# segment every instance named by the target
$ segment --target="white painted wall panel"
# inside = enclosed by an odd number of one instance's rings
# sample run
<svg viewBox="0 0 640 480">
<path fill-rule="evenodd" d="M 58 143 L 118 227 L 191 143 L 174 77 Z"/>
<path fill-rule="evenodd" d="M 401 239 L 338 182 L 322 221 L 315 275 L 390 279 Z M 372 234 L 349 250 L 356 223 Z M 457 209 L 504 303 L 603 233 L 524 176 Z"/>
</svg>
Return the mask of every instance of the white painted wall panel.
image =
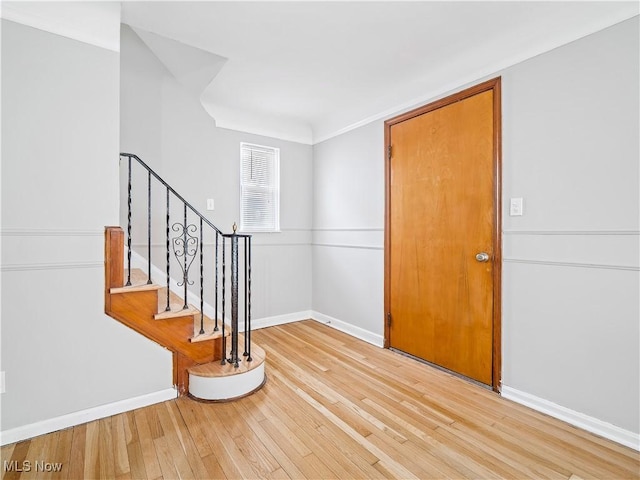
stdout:
<svg viewBox="0 0 640 480">
<path fill-rule="evenodd" d="M 196 95 L 185 89 L 159 62 L 129 26 L 122 26 L 121 66 L 122 113 L 121 118 L 121 150 L 137 154 L 190 203 L 225 233 L 231 233 L 233 223 L 239 223 L 239 174 L 240 142 L 246 142 L 280 148 L 281 201 L 280 220 L 282 232 L 253 234 L 252 297 L 252 315 L 254 320 L 310 310 L 311 302 L 312 150 L 311 146 L 216 127 L 214 119 L 205 111 Z M 163 189 L 154 189 L 153 252 L 154 264 L 164 270 L 165 212 Z M 134 243 L 141 254 L 146 244 L 146 177 L 137 173 L 138 195 L 143 195 L 143 201 L 134 212 Z M 208 265 L 213 263 L 213 235 L 206 235 L 204 239 Z M 172 223 L 182 218 L 176 200 L 172 197 Z M 126 226 L 126 197 L 122 195 L 121 224 Z M 214 198 L 215 211 L 206 211 L 206 198 Z M 205 291 L 205 300 L 213 304 L 213 289 Z M 172 272 L 180 272 L 175 264 Z M 199 283 L 195 287 L 199 296 Z"/>
<path fill-rule="evenodd" d="M 118 223 L 119 53 L 4 20 L 2 20 L 2 329 L 1 368 L 6 374 L 6 393 L 2 394 L 1 430 L 42 432 L 35 424 L 112 403 L 169 389 L 172 385 L 171 354 L 104 314 L 104 246 L 102 234 L 104 226 Z"/>
<path fill-rule="evenodd" d="M 640 294 L 638 280 L 640 181 L 638 17 L 510 68 L 503 75 L 503 125 L 505 262 L 503 284 L 503 384 L 637 433 L 639 429 L 639 349 L 638 334 Z M 508 217 L 508 197 L 524 197 L 525 208 L 523 217 Z"/>
<path fill-rule="evenodd" d="M 636 271 L 543 265 L 505 263 L 503 287 L 504 308 L 503 313 L 503 383 L 518 390 L 526 392 L 637 433 L 640 420 L 638 410 L 640 363 L 638 341 L 640 337 L 639 310 L 640 273 Z"/>
<path fill-rule="evenodd" d="M 382 345 L 383 329 L 383 251 L 358 248 L 313 245 L 313 280 L 314 284 L 313 301 L 313 310 L 320 313 L 363 330 L 380 339 L 378 343 Z"/>
<path fill-rule="evenodd" d="M 640 182 L 638 17 L 501 71 L 503 90 L 503 240 L 504 244 L 503 287 L 503 385 L 627 430 L 637 437 L 639 394 L 639 260 Z M 358 248 L 373 242 L 373 233 L 356 229 L 380 227 L 383 222 L 384 198 L 383 122 L 375 122 L 314 146 L 314 215 L 313 310 L 375 333 L 383 332 L 383 252 Z M 509 197 L 524 197 L 524 216 L 508 216 Z"/>
</svg>

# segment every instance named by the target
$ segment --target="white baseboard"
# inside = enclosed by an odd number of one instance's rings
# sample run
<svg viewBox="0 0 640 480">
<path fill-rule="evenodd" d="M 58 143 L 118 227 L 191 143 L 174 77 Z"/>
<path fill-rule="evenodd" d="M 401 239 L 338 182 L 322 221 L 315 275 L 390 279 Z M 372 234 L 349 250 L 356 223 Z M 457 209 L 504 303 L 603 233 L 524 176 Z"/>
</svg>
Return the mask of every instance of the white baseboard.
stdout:
<svg viewBox="0 0 640 480">
<path fill-rule="evenodd" d="M 252 330 L 253 330 L 289 323 L 311 319 L 312 315 L 312 311 L 301 311 L 288 314 L 261 318 L 261 319 L 252 320 L 251 325 Z M 243 326 L 241 323 L 240 327 L 242 330 Z"/>
<path fill-rule="evenodd" d="M 544 399 L 522 391 L 503 385 L 501 392 L 503 397 L 531 408 L 603 437 L 631 448 L 640 452 L 640 435 L 595 418 L 559 405 Z"/>
<path fill-rule="evenodd" d="M 312 319 L 360 339 L 376 346 L 380 347 L 384 347 L 384 340 L 383 336 L 376 334 L 362 328 L 315 311 L 311 311 L 311 316 Z"/>
<path fill-rule="evenodd" d="M 177 397 L 176 389 L 170 388 L 164 390 L 99 406 L 30 424 L 0 432 L 0 445 L 5 445 L 63 429 L 125 412 L 150 405 L 174 399 Z"/>
</svg>

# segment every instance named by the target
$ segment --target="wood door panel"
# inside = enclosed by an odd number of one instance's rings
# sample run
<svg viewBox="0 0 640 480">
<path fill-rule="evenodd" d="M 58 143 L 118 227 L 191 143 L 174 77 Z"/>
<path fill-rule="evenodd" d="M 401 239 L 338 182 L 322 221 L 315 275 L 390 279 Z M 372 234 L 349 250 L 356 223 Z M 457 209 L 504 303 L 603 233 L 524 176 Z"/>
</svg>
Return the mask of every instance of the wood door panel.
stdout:
<svg viewBox="0 0 640 480">
<path fill-rule="evenodd" d="M 495 192 L 494 171 L 495 149 L 494 90 L 486 90 L 455 102 L 391 125 L 388 132 L 392 147 L 388 184 L 388 281 L 389 309 L 394 320 L 388 330 L 388 341 L 391 346 L 487 384 L 492 384 L 493 332 L 493 262 L 481 263 L 475 260 L 476 253 L 485 252 L 493 257 L 495 222 Z"/>
</svg>

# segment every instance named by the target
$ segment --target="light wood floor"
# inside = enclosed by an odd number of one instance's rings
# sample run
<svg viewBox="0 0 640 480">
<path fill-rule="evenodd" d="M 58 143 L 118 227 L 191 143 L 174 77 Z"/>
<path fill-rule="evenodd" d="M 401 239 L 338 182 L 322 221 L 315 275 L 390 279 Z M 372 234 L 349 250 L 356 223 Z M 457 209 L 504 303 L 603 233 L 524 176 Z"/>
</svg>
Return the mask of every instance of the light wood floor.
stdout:
<svg viewBox="0 0 640 480">
<path fill-rule="evenodd" d="M 62 462 L 62 472 L 36 474 L 41 478 L 147 478 L 151 479 L 198 478 L 344 478 L 563 478 L 639 478 L 640 465 L 639 453 L 503 399 L 491 392 L 387 350 L 379 349 L 313 321 L 308 321 L 255 331 L 252 338 L 267 351 L 267 385 L 254 395 L 228 404 L 205 404 L 182 398 L 2 447 L 2 461 L 31 461 L 31 473 L 2 472 L 5 479 L 35 477 L 35 461 Z"/>
</svg>

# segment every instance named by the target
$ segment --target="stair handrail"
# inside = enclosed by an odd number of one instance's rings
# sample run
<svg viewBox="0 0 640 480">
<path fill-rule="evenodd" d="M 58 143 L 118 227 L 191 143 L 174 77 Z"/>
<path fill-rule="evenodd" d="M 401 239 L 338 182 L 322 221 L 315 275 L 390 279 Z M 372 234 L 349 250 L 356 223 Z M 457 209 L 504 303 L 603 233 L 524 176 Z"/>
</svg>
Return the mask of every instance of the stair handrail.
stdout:
<svg viewBox="0 0 640 480">
<path fill-rule="evenodd" d="M 200 334 L 204 334 L 203 251 L 203 228 L 205 224 L 212 228 L 216 234 L 215 251 L 214 332 L 218 332 L 218 291 L 219 263 L 218 259 L 219 237 L 222 238 L 222 323 L 221 331 L 222 339 L 222 355 L 221 364 L 232 363 L 235 368 L 239 367 L 240 356 L 238 346 L 238 239 L 244 239 L 245 290 L 244 351 L 242 355 L 251 362 L 251 235 L 237 233 L 235 223 L 231 234 L 225 234 L 194 207 L 136 154 L 121 152 L 119 158 L 128 158 L 127 206 L 127 259 L 128 273 L 126 286 L 131 286 L 132 224 L 132 160 L 134 160 L 148 172 L 147 194 L 148 207 L 147 214 L 148 233 L 147 238 L 148 275 L 147 284 L 151 284 L 152 261 L 151 256 L 151 177 L 153 177 L 166 188 L 166 255 L 167 311 L 170 311 L 170 254 L 169 243 L 170 205 L 170 192 L 183 204 L 184 224 L 174 223 L 172 229 L 177 232 L 176 225 L 182 225 L 182 255 L 176 254 L 175 245 L 179 243 L 174 236 L 174 254 L 176 258 L 184 256 L 183 281 L 185 302 L 183 309 L 187 309 L 188 283 L 188 271 L 198 248 L 200 252 Z M 226 297 L 226 238 L 231 239 L 231 346 L 230 359 L 226 355 L 225 317 Z M 194 233 L 191 227 L 198 228 L 194 225 L 187 225 L 187 208 L 200 219 L 200 233 L 199 246 L 189 255 L 189 246 L 194 238 L 189 232 Z M 188 256 L 194 257 L 188 262 Z"/>
<path fill-rule="evenodd" d="M 203 215 L 197 210 L 162 178 L 150 167 L 141 159 L 137 155 L 129 153 L 120 153 L 120 157 L 127 157 L 130 159 L 134 159 L 142 166 L 164 186 L 168 188 L 170 192 L 186 205 L 189 209 L 217 232 L 223 235 L 223 232 L 211 222 Z"/>
</svg>

